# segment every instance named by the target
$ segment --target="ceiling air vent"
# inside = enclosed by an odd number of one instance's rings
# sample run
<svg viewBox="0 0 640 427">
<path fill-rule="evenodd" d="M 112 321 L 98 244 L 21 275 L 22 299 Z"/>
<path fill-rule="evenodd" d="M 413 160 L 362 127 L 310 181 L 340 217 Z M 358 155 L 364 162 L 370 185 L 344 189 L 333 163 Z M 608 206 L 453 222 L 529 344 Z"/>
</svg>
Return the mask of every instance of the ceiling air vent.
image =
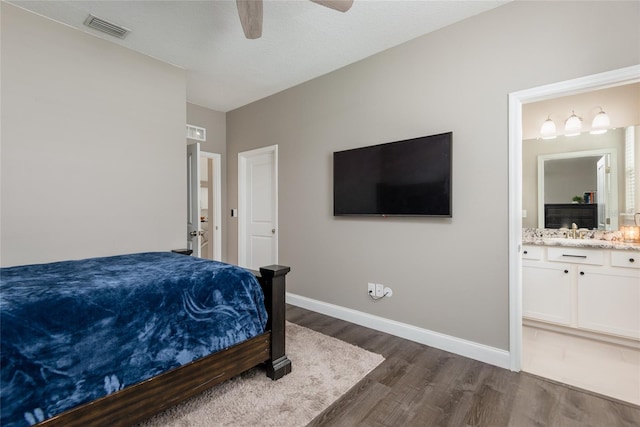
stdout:
<svg viewBox="0 0 640 427">
<path fill-rule="evenodd" d="M 129 29 L 122 27 L 99 18 L 90 14 L 84 22 L 84 25 L 112 36 L 124 39 L 130 31 Z"/>
</svg>

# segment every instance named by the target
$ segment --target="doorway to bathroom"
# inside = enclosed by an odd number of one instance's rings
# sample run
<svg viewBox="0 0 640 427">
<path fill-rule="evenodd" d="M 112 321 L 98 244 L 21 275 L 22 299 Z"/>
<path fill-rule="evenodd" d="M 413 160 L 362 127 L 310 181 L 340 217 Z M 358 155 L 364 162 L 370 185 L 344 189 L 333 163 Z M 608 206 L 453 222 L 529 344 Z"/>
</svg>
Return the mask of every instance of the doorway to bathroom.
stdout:
<svg viewBox="0 0 640 427">
<path fill-rule="evenodd" d="M 640 65 L 509 94 L 509 180 L 510 184 L 509 205 L 509 237 L 510 341 L 511 370 L 523 371 L 637 404 L 640 400 L 640 344 L 622 339 L 612 342 L 603 342 L 587 334 L 569 334 L 561 328 L 555 328 L 556 321 L 532 323 L 523 313 L 529 309 L 523 295 L 523 265 L 527 262 L 530 270 L 534 261 L 523 261 L 523 256 L 535 260 L 535 254 L 523 254 L 523 227 L 539 228 L 538 205 L 539 196 L 535 186 L 537 182 L 535 164 L 531 162 L 523 163 L 526 140 L 526 117 L 523 113 L 530 105 L 623 86 L 640 83 Z M 531 138 L 541 145 L 559 147 L 558 140 L 542 141 L 538 138 Z M 530 187 L 526 182 L 527 168 L 531 169 L 532 182 Z M 622 208 L 614 214 L 625 221 Z M 625 379 L 610 387 L 616 377 Z M 547 117 L 546 113 L 537 125 L 537 130 Z M 629 122 L 630 127 L 638 128 L 638 122 Z M 561 271 L 561 274 L 572 275 L 572 270 Z M 566 301 L 578 297 L 569 293 Z M 546 272 L 539 268 L 535 272 L 541 275 Z M 590 298 L 591 306 L 597 302 L 595 298 Z M 545 256 L 541 255 L 540 263 L 544 264 Z M 592 187 L 583 190 L 595 190 L 596 184 Z M 568 151 L 579 150 L 575 147 Z M 626 393 L 624 386 L 631 392 Z"/>
</svg>

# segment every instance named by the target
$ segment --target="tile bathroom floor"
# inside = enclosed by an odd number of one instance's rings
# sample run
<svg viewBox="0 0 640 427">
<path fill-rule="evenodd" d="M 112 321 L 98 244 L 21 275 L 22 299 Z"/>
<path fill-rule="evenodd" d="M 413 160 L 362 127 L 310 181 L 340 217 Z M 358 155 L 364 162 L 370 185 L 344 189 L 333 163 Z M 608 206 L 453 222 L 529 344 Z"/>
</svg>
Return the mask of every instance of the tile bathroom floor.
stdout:
<svg viewBox="0 0 640 427">
<path fill-rule="evenodd" d="M 526 372 L 638 405 L 640 405 L 640 350 L 627 347 L 564 334 L 528 326 L 523 326 L 522 370 Z"/>
</svg>

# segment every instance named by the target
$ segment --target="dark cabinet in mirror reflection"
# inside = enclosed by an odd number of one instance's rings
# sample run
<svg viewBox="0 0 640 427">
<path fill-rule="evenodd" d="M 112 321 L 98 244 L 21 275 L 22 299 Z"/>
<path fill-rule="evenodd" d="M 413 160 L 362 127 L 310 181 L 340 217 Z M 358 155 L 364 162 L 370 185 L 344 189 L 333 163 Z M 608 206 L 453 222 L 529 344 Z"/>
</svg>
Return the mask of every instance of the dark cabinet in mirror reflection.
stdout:
<svg viewBox="0 0 640 427">
<path fill-rule="evenodd" d="M 564 228 L 570 228 L 574 222 L 579 228 L 594 229 L 598 229 L 598 217 L 597 204 L 545 204 L 544 208 L 545 222 L 545 228 L 555 229 Z"/>
</svg>

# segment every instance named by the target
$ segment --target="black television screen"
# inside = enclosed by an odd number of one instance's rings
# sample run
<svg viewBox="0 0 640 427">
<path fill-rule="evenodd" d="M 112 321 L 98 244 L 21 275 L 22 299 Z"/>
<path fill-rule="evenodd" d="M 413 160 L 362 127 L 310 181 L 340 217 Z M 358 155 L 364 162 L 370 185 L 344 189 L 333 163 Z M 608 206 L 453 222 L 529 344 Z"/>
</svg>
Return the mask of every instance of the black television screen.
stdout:
<svg viewBox="0 0 640 427">
<path fill-rule="evenodd" d="M 437 216 L 452 217 L 451 190 L 452 148 L 452 132 L 440 134 L 348 150 L 335 152 L 333 156 L 334 177 L 334 215 L 407 216 Z"/>
</svg>

